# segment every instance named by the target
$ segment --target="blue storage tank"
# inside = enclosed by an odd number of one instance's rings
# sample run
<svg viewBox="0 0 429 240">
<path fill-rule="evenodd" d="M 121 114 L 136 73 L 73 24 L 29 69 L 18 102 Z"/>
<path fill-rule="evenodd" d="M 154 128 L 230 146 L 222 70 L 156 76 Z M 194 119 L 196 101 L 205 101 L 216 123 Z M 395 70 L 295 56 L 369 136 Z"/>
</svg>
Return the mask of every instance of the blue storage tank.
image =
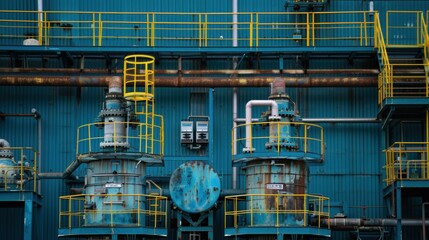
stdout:
<svg viewBox="0 0 429 240">
<path fill-rule="evenodd" d="M 201 213 L 210 210 L 216 203 L 220 195 L 221 188 L 219 176 L 211 166 L 201 161 L 190 161 L 192 162 L 187 162 L 179 166 L 172 174 L 170 178 L 169 188 L 172 200 L 177 207 L 181 210 L 188 213 Z"/>
</svg>

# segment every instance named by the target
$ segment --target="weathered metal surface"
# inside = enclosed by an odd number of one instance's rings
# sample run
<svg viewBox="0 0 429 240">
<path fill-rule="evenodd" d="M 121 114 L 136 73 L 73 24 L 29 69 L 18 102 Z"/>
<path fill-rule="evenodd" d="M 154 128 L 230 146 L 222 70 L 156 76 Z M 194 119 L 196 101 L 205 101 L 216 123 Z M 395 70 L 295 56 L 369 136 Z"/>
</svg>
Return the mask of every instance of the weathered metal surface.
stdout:
<svg viewBox="0 0 429 240">
<path fill-rule="evenodd" d="M 266 87 L 278 77 L 190 77 L 156 77 L 155 81 L 156 87 Z M 107 86 L 107 83 L 111 76 L 0 76 L 0 85 L 15 85 L 38 86 L 70 86 L 93 87 Z M 285 77 L 283 79 L 287 87 L 373 87 L 377 86 L 377 77 Z"/>
<path fill-rule="evenodd" d="M 157 69 L 154 74 L 178 74 L 180 73 L 185 75 L 188 74 L 213 74 L 240 75 L 263 74 L 280 74 L 280 69 L 239 69 L 235 70 L 229 69 L 218 69 L 196 70 L 181 70 L 181 71 L 173 69 Z M 111 73 L 122 74 L 124 70 L 120 69 L 115 70 L 105 69 L 94 69 L 62 68 L 0 68 L 0 72 L 7 73 L 33 73 L 37 72 L 42 73 L 65 73 L 88 74 L 88 73 L 95 74 L 106 74 Z M 352 75 L 365 74 L 379 74 L 379 69 L 309 69 L 305 71 L 302 69 L 283 69 L 281 72 L 284 74 L 348 74 Z"/>
<path fill-rule="evenodd" d="M 211 166 L 201 161 L 190 161 L 192 162 L 187 162 L 179 166 L 173 173 L 170 179 L 169 188 L 172 200 L 177 207 L 182 210 L 189 213 L 199 213 L 204 212 L 212 208 L 217 201 L 220 195 L 221 189 L 219 176 Z"/>
<path fill-rule="evenodd" d="M 246 175 L 246 190 L 247 194 L 274 194 L 278 193 L 291 194 L 305 194 L 307 186 L 307 167 L 305 161 L 283 160 L 274 160 L 270 161 L 254 161 L 245 167 Z M 276 200 L 274 196 L 254 196 L 252 200 L 248 199 L 248 207 L 260 213 L 253 213 L 253 220 L 247 219 L 247 224 L 255 226 L 275 226 L 277 221 L 277 214 L 271 214 L 263 213 L 269 210 L 276 211 Z M 302 197 L 284 197 L 279 200 L 279 205 L 278 210 L 304 210 L 304 202 Z M 278 224 L 282 226 L 303 226 L 303 214 L 281 214 Z M 284 190 L 267 189 L 267 183 L 272 183 L 283 184 Z"/>
</svg>

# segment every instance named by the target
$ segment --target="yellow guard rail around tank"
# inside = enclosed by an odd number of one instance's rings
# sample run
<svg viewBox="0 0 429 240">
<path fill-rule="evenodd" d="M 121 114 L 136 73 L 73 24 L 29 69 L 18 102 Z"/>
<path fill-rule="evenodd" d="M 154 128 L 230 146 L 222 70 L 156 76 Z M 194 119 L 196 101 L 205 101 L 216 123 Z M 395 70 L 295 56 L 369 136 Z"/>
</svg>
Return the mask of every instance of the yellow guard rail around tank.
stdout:
<svg viewBox="0 0 429 240">
<path fill-rule="evenodd" d="M 330 206 L 329 198 L 321 196 L 308 194 L 244 194 L 242 195 L 229 196 L 225 197 L 225 201 L 224 224 L 225 228 L 254 227 L 256 226 L 252 220 L 257 217 L 257 214 L 264 214 L 268 216 L 272 215 L 272 219 L 275 219 L 275 225 L 272 227 L 288 227 L 282 224 L 281 219 L 286 219 L 287 216 L 294 215 L 301 215 L 303 220 L 302 227 L 313 227 L 322 228 L 322 219 L 329 218 Z M 270 199 L 274 204 L 271 209 L 267 209 L 261 210 L 253 208 L 253 202 L 259 201 L 262 199 Z M 283 204 L 283 201 L 289 198 L 303 202 L 303 208 L 299 209 L 296 205 L 290 206 Z M 313 209 L 309 208 L 310 203 L 313 204 Z M 312 219 L 313 224 L 309 224 Z M 246 223 L 244 225 L 240 224 L 244 222 Z M 329 225 L 324 228 L 330 228 Z"/>
<path fill-rule="evenodd" d="M 237 126 L 232 129 L 232 153 L 235 146 L 245 146 L 246 140 L 250 139 L 250 149 L 256 149 L 248 154 L 251 156 L 257 153 L 275 153 L 280 156 L 285 153 L 282 139 L 286 138 L 296 144 L 297 150 L 298 152 L 319 154 L 322 160 L 324 157 L 324 132 L 321 126 L 313 124 L 300 122 L 257 122 L 249 124 L 242 124 Z M 297 125 L 299 129 L 295 136 L 292 132 L 288 137 L 283 136 L 280 134 L 270 135 L 268 128 L 272 127 L 276 128 L 276 133 L 281 133 L 283 127 L 290 127 L 294 132 Z M 234 140 L 234 128 L 238 132 L 245 132 L 245 128 L 249 125 L 251 126 L 251 135 L 249 136 L 238 137 Z M 269 142 L 271 142 L 271 148 L 266 148 L 265 143 Z"/>
<path fill-rule="evenodd" d="M 155 115 L 155 122 L 151 128 L 153 128 L 153 132 L 149 133 L 147 132 L 148 124 L 137 122 L 108 122 L 110 123 L 103 122 L 93 123 L 82 125 L 77 129 L 76 154 L 77 156 L 90 153 L 102 152 L 102 149 L 99 144 L 104 141 L 104 132 L 100 129 L 100 125 L 111 124 L 114 126 L 114 134 L 112 138 L 113 151 L 123 151 L 122 145 L 116 143 L 127 141 L 130 145 L 130 149 L 129 152 L 141 152 L 149 154 L 164 155 L 164 127 L 163 116 L 159 115 Z M 128 129 L 126 135 L 122 136 L 117 135 L 116 129 L 118 125 L 126 125 Z"/>
<path fill-rule="evenodd" d="M 227 12 L 216 13 L 182 12 L 96 12 L 72 11 L 39 11 L 0 10 L 0 32 L 6 31 L 0 40 L 0 45 L 21 45 L 25 39 L 35 39 L 40 46 L 127 46 L 131 47 L 140 46 L 153 47 L 157 46 L 172 47 L 230 47 L 232 39 L 232 25 L 237 23 L 238 39 L 238 47 L 307 46 L 326 46 L 330 47 L 341 46 L 373 46 L 374 19 L 370 16 L 377 13 L 366 11 L 316 12 L 248 12 L 237 13 L 238 23 L 232 22 L 233 13 Z"/>
<path fill-rule="evenodd" d="M 99 223 L 116 227 L 113 220 L 116 216 L 125 215 L 133 215 L 134 222 L 130 224 L 134 227 L 167 228 L 167 221 L 168 201 L 167 197 L 141 194 L 98 194 L 94 195 L 80 194 L 76 195 L 61 196 L 59 199 L 59 228 L 70 228 L 85 227 L 85 216 L 93 214 L 101 214 L 105 216 L 106 223 Z M 106 210 L 93 210 L 85 208 L 85 199 L 88 197 L 99 197 L 104 199 Z M 137 202 L 138 207 L 134 209 L 114 210 L 116 200 L 112 199 L 120 197 L 124 200 L 128 198 Z M 147 218 L 149 218 L 154 221 L 148 221 Z"/>
<path fill-rule="evenodd" d="M 38 163 L 37 159 L 38 153 L 34 148 L 30 147 L 1 147 L 0 150 L 8 150 L 12 152 L 14 157 L 10 160 L 15 166 L 0 165 L 0 168 L 3 174 L 3 178 L 0 181 L 0 189 L 7 191 L 30 191 L 37 192 L 37 188 L 39 181 L 37 177 L 38 173 Z M 28 165 L 24 165 L 26 160 L 32 162 Z M 13 179 L 10 179 L 9 174 L 13 174 L 14 175 Z M 31 179 L 32 183 L 25 183 Z"/>
<path fill-rule="evenodd" d="M 384 166 L 386 174 L 385 182 L 388 186 L 396 181 L 409 180 L 429 180 L 429 163 L 428 159 L 429 149 L 429 142 L 397 142 L 392 144 L 389 148 L 385 150 L 386 156 L 386 165 Z"/>
</svg>

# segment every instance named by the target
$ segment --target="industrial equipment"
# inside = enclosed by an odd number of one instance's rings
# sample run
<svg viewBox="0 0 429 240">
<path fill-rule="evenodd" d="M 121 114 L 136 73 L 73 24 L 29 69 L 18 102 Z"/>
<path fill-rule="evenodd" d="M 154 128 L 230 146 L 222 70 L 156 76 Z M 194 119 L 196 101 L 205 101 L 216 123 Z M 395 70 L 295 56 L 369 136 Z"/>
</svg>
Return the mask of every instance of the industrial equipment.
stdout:
<svg viewBox="0 0 429 240">
<path fill-rule="evenodd" d="M 253 100 L 248 102 L 246 106 L 246 124 L 237 126 L 237 128 L 245 128 L 246 136 L 238 136 L 232 143 L 238 146 L 244 143 L 245 147 L 242 152 L 233 156 L 234 165 L 239 165 L 245 173 L 246 185 L 246 194 L 242 195 L 229 196 L 225 198 L 226 209 L 225 213 L 226 221 L 225 236 L 245 236 L 252 235 L 254 239 L 259 239 L 257 236 L 264 235 L 261 239 L 267 239 L 265 235 L 270 235 L 275 239 L 283 239 L 284 235 L 301 235 L 330 236 L 330 230 L 326 228 L 320 228 L 320 220 L 329 216 L 328 205 L 328 199 L 322 196 L 307 194 L 308 174 L 308 162 L 322 163 L 324 153 L 323 132 L 319 125 L 300 123 L 300 118 L 294 103 L 286 93 L 284 82 L 279 78 L 271 84 L 271 93 L 268 100 Z M 272 106 L 269 111 L 263 113 L 258 123 L 252 123 L 252 109 L 256 106 Z M 315 225 L 309 220 L 313 218 L 319 219 L 319 222 Z"/>
<path fill-rule="evenodd" d="M 153 96 L 152 89 L 147 89 L 140 90 L 136 88 L 137 84 L 143 83 L 150 84 L 151 79 L 149 71 L 143 74 L 138 69 L 142 67 L 146 69 L 154 63 L 152 56 L 127 56 L 125 59 L 124 84 L 118 76 L 110 79 L 106 99 L 95 123 L 81 126 L 78 130 L 77 159 L 69 168 L 67 172 L 71 173 L 82 162 L 87 163 L 84 190 L 84 194 L 64 196 L 59 199 L 61 208 L 59 236 L 111 236 L 114 240 L 120 235 L 151 236 L 166 237 L 167 199 L 162 196 L 145 192 L 146 183 L 144 179 L 147 165 L 163 165 L 163 117 L 153 113 Z M 134 88 L 126 88 L 131 81 Z M 127 67 L 128 63 L 134 67 Z"/>
<path fill-rule="evenodd" d="M 180 165 L 171 175 L 169 187 L 171 198 L 177 211 L 176 211 L 178 239 L 186 239 L 185 236 L 189 236 L 197 233 L 205 239 L 213 240 L 213 210 L 216 206 L 221 191 L 220 178 L 213 168 L 208 164 L 202 161 L 191 161 Z"/>
</svg>

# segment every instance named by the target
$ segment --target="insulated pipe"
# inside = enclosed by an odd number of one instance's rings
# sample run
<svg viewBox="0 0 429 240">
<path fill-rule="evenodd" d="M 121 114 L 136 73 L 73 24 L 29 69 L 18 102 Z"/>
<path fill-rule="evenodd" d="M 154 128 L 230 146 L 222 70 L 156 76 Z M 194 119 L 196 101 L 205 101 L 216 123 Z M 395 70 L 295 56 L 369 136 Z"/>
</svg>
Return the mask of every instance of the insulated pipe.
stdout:
<svg viewBox="0 0 429 240">
<path fill-rule="evenodd" d="M 213 88 L 218 87 L 266 87 L 278 77 L 230 77 L 226 78 L 218 77 L 181 77 L 179 82 L 179 77 L 156 77 L 155 81 L 156 87 L 209 87 Z M 97 87 L 104 87 L 108 85 L 108 80 L 112 77 L 106 76 L 19 76 L 0 76 L 0 85 L 15 85 L 38 86 L 64 86 Z M 377 77 L 282 77 L 288 87 L 377 87 Z"/>
<path fill-rule="evenodd" d="M 252 113 L 252 107 L 255 106 L 271 106 L 271 116 L 274 117 L 278 117 L 278 103 L 273 100 L 252 100 L 246 103 L 246 149 L 250 151 L 252 151 L 251 146 L 251 137 L 252 139 L 251 133 Z"/>
<path fill-rule="evenodd" d="M 7 140 L 3 139 L 0 139 L 0 147 L 5 148 L 10 148 L 10 144 Z"/>
</svg>

